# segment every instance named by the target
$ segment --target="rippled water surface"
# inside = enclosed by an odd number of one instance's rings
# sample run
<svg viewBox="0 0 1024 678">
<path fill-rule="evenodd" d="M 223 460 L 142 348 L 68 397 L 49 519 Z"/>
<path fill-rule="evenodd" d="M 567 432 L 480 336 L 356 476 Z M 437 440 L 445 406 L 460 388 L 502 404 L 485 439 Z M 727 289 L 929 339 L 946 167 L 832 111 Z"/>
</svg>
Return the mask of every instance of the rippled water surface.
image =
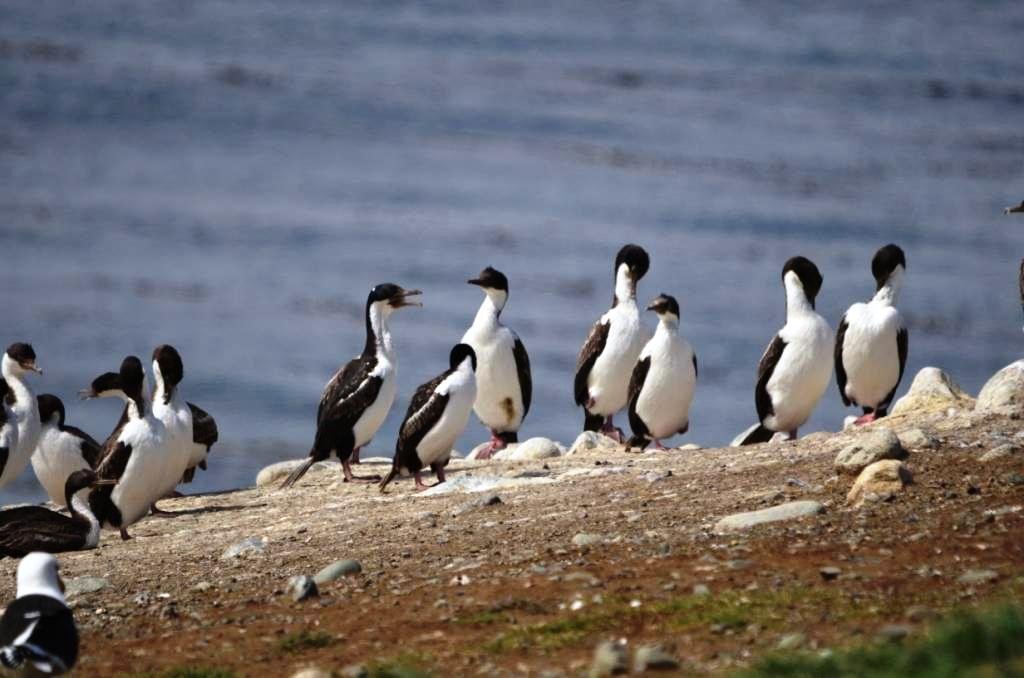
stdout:
<svg viewBox="0 0 1024 678">
<path fill-rule="evenodd" d="M 684 331 L 697 348 L 702 372 L 687 440 L 720 445 L 754 420 L 752 386 L 758 357 L 785 315 L 778 269 L 797 252 L 815 259 L 826 277 L 818 307 L 835 323 L 847 305 L 872 293 L 869 259 L 879 245 L 895 240 L 908 251 L 909 275 L 901 304 L 911 325 L 909 376 L 924 365 L 943 365 L 969 390 L 1022 351 L 1015 272 L 1024 250 L 1024 220 L 1001 216 L 1001 208 L 1024 198 L 1024 5 L 1018 2 L 882 4 L 868 8 L 846 3 L 658 2 L 195 2 L 145 4 L 40 0 L 0 5 L 0 228 L 4 342 L 30 340 L 47 372 L 33 384 L 66 400 L 70 421 L 103 438 L 119 414 L 115 402 L 79 403 L 73 394 L 130 352 L 146 357 L 158 342 L 174 343 L 186 359 L 185 395 L 217 416 L 223 440 L 193 490 L 249 485 L 261 464 L 307 451 L 321 387 L 336 368 L 362 347 L 362 304 L 372 284 L 389 280 L 424 289 L 425 309 L 401 312 L 393 325 L 400 357 L 400 397 L 369 453 L 390 454 L 401 414 L 414 387 L 445 367 L 447 352 L 471 320 L 482 295 L 463 282 L 489 263 L 508 273 L 513 291 L 504 319 L 522 335 L 534 364 L 535 399 L 523 433 L 570 441 L 582 425 L 570 391 L 575 354 L 591 323 L 611 301 L 613 255 L 622 242 L 636 241 L 652 251 L 652 271 L 640 286 L 641 298 L 668 291 L 681 301 Z M 838 428 L 844 413 L 834 386 L 805 430 Z M 0 492 L 0 503 L 41 498 L 42 492 L 30 472 Z M 475 420 L 458 446 L 464 450 L 486 435 Z"/>
</svg>

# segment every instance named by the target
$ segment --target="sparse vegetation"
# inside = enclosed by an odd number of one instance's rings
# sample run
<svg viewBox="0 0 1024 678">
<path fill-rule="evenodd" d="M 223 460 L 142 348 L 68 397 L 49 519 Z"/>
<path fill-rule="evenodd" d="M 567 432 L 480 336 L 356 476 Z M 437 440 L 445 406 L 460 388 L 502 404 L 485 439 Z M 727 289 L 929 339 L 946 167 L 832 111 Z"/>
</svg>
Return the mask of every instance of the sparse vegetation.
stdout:
<svg viewBox="0 0 1024 678">
<path fill-rule="evenodd" d="M 237 674 L 231 670 L 203 667 L 176 667 L 157 672 L 148 672 L 125 674 L 121 674 L 125 678 L 236 678 Z"/>
<path fill-rule="evenodd" d="M 301 631 L 287 635 L 278 642 L 278 647 L 282 652 L 289 653 L 296 653 L 308 649 L 322 648 L 328 646 L 334 641 L 334 637 L 330 634 L 322 631 L 313 631 L 306 629 Z"/>
<path fill-rule="evenodd" d="M 368 678 L 429 678 L 435 674 L 427 668 L 431 661 L 431 656 L 420 653 L 403 653 L 392 658 L 371 662 L 367 667 Z"/>
</svg>

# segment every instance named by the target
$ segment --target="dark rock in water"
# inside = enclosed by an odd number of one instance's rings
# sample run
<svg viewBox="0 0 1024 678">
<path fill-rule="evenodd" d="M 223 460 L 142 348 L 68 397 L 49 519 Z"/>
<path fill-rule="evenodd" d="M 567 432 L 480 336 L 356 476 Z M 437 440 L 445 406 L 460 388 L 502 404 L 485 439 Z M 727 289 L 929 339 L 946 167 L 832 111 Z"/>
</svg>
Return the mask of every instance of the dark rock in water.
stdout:
<svg viewBox="0 0 1024 678">
<path fill-rule="evenodd" d="M 312 577 L 304 575 L 297 575 L 290 578 L 288 582 L 287 590 L 293 601 L 298 602 L 309 598 L 318 596 L 319 592 L 316 584 Z"/>
</svg>

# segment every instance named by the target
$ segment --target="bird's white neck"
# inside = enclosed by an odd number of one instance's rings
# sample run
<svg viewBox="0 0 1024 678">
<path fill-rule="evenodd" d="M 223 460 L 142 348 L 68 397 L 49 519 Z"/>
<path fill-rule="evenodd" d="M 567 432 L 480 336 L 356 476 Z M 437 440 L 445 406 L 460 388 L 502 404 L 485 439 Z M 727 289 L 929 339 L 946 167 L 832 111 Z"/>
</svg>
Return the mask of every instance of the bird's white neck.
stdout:
<svg viewBox="0 0 1024 678">
<path fill-rule="evenodd" d="M 100 525 L 98 521 L 87 504 L 76 494 L 72 495 L 71 502 L 69 509 L 72 513 L 86 520 L 89 525 L 89 531 L 87 534 L 85 548 L 95 548 L 98 544 L 100 536 Z"/>
<path fill-rule="evenodd" d="M 636 289 L 636 282 L 630 275 L 628 266 L 621 263 L 616 272 L 615 295 L 615 299 L 617 304 L 632 302 L 635 303 Z"/>
<path fill-rule="evenodd" d="M 664 335 L 670 335 L 677 334 L 679 329 L 679 319 L 676 315 L 669 314 L 659 316 L 659 321 L 655 332 Z"/>
<path fill-rule="evenodd" d="M 155 384 L 152 397 L 152 402 L 160 404 L 175 405 L 178 399 L 178 388 L 172 387 L 170 391 L 170 398 L 165 398 L 168 388 L 161 371 L 158 361 L 153 360 L 153 371 Z M 147 390 L 143 387 L 143 394 Z"/>
<path fill-rule="evenodd" d="M 807 297 L 804 287 L 795 273 L 790 272 L 786 274 L 784 283 L 786 292 L 787 320 L 815 313 L 813 306 Z"/>
<path fill-rule="evenodd" d="M 897 266 L 888 278 L 883 286 L 877 291 L 872 300 L 872 303 L 885 306 L 891 306 L 895 305 L 902 286 L 904 271 L 902 266 Z"/>
<path fill-rule="evenodd" d="M 389 359 L 394 360 L 392 340 L 388 323 L 390 311 L 383 308 L 383 304 L 375 303 L 370 306 L 368 313 L 369 329 L 372 333 L 372 340 L 375 345 L 370 345 L 371 337 L 367 338 L 367 348 L 374 353 L 380 352 Z"/>
<path fill-rule="evenodd" d="M 16 362 L 5 353 L 0 364 L 0 372 L 8 384 L 16 402 L 12 409 L 19 413 L 32 412 L 37 412 L 37 400 L 24 379 L 24 374 Z M 38 416 L 33 417 L 37 424 L 39 423 Z"/>
<path fill-rule="evenodd" d="M 473 326 L 478 329 L 484 329 L 497 327 L 500 323 L 499 318 L 507 299 L 507 294 L 499 290 L 485 290 L 486 295 L 477 312 L 473 322 Z"/>
</svg>

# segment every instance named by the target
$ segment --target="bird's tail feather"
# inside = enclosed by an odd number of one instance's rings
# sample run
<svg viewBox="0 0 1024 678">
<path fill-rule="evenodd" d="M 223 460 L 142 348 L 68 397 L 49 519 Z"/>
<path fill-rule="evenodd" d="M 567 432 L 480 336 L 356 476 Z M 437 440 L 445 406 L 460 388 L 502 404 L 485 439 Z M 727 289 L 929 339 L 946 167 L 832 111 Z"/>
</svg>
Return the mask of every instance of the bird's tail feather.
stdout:
<svg viewBox="0 0 1024 678">
<path fill-rule="evenodd" d="M 775 432 L 768 429 L 761 424 L 760 424 L 750 432 L 739 444 L 741 446 L 769 442 L 775 434 Z"/>
<path fill-rule="evenodd" d="M 0 665 L 10 670 L 18 670 L 24 663 L 26 658 L 19 647 L 10 645 L 0 648 Z"/>
<path fill-rule="evenodd" d="M 380 481 L 379 485 L 379 489 L 382 494 L 385 493 L 386 488 L 389 483 L 395 478 L 399 475 L 399 470 L 397 465 L 394 465 L 390 470 L 388 474 Z"/>
<path fill-rule="evenodd" d="M 295 469 L 281 485 L 280 489 L 286 489 L 292 486 L 300 479 L 301 479 L 316 461 L 315 457 L 310 456 L 303 464 Z"/>
</svg>

